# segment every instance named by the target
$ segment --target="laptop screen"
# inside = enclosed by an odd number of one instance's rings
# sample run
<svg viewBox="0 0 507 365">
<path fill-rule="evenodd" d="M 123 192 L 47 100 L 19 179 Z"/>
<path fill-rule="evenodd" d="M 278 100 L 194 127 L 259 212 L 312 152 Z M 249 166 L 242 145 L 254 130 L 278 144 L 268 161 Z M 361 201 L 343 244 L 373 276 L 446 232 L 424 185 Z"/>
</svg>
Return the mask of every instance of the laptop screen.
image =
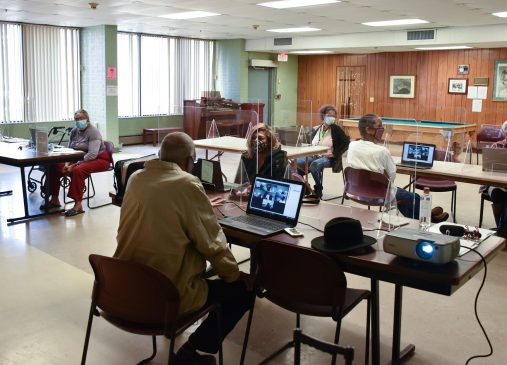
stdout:
<svg viewBox="0 0 507 365">
<path fill-rule="evenodd" d="M 402 159 L 402 163 L 406 163 L 428 165 L 432 165 L 434 159 L 435 145 L 429 144 L 413 143 L 409 142 L 405 142 L 403 146 Z"/>
<path fill-rule="evenodd" d="M 297 221 L 302 203 L 302 199 L 304 194 L 304 184 L 301 182 L 282 179 L 281 180 L 256 176 L 252 186 L 252 189 L 247 209 L 247 213 L 261 216 L 277 220 L 295 224 Z"/>
</svg>

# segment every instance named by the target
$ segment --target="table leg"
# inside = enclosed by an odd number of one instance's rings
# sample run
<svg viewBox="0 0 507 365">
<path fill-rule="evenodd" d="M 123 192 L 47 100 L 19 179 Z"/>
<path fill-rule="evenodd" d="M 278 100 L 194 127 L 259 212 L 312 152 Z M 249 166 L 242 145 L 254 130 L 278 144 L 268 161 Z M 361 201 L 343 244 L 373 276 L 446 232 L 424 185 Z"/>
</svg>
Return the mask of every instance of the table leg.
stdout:
<svg viewBox="0 0 507 365">
<path fill-rule="evenodd" d="M 308 156 L 306 156 L 305 159 L 305 181 L 308 182 L 309 167 L 309 163 Z"/>
<path fill-rule="evenodd" d="M 146 144 L 147 132 L 143 130 L 143 138 L 142 136 L 143 140 L 143 145 L 144 145 Z"/>
<path fill-rule="evenodd" d="M 157 146 L 158 132 L 153 132 L 152 135 L 152 144 L 155 148 Z"/>
<path fill-rule="evenodd" d="M 372 357 L 372 365 L 380 365 L 380 343 L 379 304 L 379 285 L 378 280 L 372 278 L 371 281 L 371 327 Z"/>
<path fill-rule="evenodd" d="M 395 287 L 395 296 L 394 311 L 393 328 L 392 359 L 390 364 L 396 365 L 402 363 L 412 356 L 415 350 L 415 346 L 411 343 L 400 352 L 401 329 L 402 311 L 402 306 L 403 286 L 396 284 Z"/>
</svg>

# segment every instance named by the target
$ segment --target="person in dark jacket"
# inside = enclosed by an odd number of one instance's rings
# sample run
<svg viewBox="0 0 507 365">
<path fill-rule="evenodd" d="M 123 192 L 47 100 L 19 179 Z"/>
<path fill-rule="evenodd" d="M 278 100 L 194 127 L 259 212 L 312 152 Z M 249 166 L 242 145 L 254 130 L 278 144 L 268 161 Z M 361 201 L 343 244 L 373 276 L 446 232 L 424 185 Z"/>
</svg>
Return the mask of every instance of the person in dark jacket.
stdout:
<svg viewBox="0 0 507 365">
<path fill-rule="evenodd" d="M 270 128 L 262 123 L 260 123 L 254 126 L 247 137 L 247 151 L 242 154 L 240 163 L 236 175 L 235 182 L 245 183 L 247 177 L 250 184 L 252 183 L 255 175 L 261 175 L 267 177 L 271 177 L 279 179 L 284 177 L 287 169 L 287 153 L 281 149 L 281 145 L 278 140 L 275 134 L 273 134 Z"/>
<path fill-rule="evenodd" d="M 320 118 L 323 122 L 312 130 L 312 145 L 328 146 L 330 150 L 320 155 L 314 156 L 309 158 L 309 169 L 315 182 L 314 191 L 320 198 L 322 196 L 323 184 L 322 186 L 324 168 L 331 167 L 333 172 L 339 172 L 343 170 L 342 159 L 342 155 L 348 148 L 350 140 L 343 130 L 339 126 L 335 124 L 337 115 L 337 111 L 334 105 L 326 104 L 320 108 Z M 303 168 L 306 162 L 306 158 L 299 158 L 297 161 L 299 168 Z"/>
</svg>

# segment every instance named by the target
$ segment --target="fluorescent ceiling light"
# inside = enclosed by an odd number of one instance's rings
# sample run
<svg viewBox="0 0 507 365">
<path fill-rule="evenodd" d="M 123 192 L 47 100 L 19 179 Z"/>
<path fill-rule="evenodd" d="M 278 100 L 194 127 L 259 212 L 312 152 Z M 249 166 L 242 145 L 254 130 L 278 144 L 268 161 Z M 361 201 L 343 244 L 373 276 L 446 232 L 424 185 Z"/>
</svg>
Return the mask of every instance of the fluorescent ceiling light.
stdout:
<svg viewBox="0 0 507 365">
<path fill-rule="evenodd" d="M 199 11 L 191 11 L 187 12 L 175 13 L 163 15 L 161 17 L 172 19 L 179 19 L 177 20 L 189 19 L 207 17 L 221 15 L 221 14 L 211 12 Z"/>
<path fill-rule="evenodd" d="M 461 45 L 463 46 L 444 46 L 426 47 L 420 47 L 414 48 L 417 50 L 450 50 L 467 49 L 474 48 L 470 46 Z"/>
<path fill-rule="evenodd" d="M 296 28 L 286 28 L 276 29 L 272 29 L 266 30 L 270 32 L 283 33 L 287 33 L 306 32 L 318 31 L 322 30 L 318 28 L 306 27 L 300 27 Z"/>
<path fill-rule="evenodd" d="M 363 25 L 372 26 L 387 26 L 406 25 L 419 24 L 428 23 L 428 21 L 420 19 L 401 19 L 399 20 L 380 21 L 372 22 L 368 22 L 362 23 Z"/>
<path fill-rule="evenodd" d="M 507 10 L 506 12 L 501 12 L 493 13 L 491 14 L 498 17 L 507 18 Z"/>
<path fill-rule="evenodd" d="M 328 4 L 338 3 L 341 1 L 335 0 L 286 0 L 282 1 L 276 1 L 260 3 L 256 5 L 279 9 L 283 9 L 290 8 L 310 6 Z"/>
<path fill-rule="evenodd" d="M 332 53 L 331 51 L 327 50 L 303 50 L 299 51 L 292 51 L 289 53 L 294 54 L 325 54 Z"/>
</svg>

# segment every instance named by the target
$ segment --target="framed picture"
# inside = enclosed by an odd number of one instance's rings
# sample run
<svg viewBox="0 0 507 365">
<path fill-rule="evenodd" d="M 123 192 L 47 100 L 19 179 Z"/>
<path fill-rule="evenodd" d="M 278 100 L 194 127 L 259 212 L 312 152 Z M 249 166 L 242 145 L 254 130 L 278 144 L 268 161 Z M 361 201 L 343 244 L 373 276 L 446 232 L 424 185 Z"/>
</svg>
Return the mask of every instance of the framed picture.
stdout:
<svg viewBox="0 0 507 365">
<path fill-rule="evenodd" d="M 448 93 L 453 94 L 466 94 L 467 92 L 467 87 L 468 79 L 457 79 L 449 78 L 448 87 Z"/>
<path fill-rule="evenodd" d="M 414 98 L 415 88 L 415 76 L 390 76 L 390 81 L 389 96 L 395 98 Z"/>
<path fill-rule="evenodd" d="M 493 95 L 492 99 L 495 101 L 507 101 L 507 60 L 497 60 L 495 63 L 494 74 L 494 78 Z"/>
<path fill-rule="evenodd" d="M 458 65 L 457 72 L 457 73 L 461 75 L 462 74 L 464 75 L 469 73 L 469 65 Z"/>
</svg>

